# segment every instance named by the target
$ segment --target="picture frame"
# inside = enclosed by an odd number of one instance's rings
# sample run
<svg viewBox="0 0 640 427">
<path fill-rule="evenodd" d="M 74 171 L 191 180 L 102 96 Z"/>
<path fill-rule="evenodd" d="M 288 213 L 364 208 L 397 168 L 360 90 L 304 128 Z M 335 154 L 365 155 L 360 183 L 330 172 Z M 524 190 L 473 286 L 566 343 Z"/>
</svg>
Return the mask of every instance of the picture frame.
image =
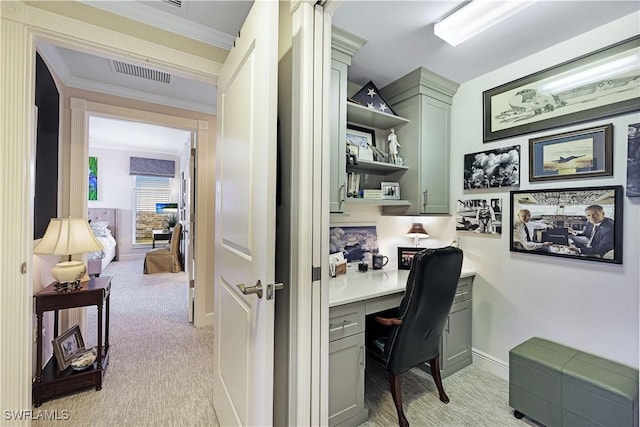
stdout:
<svg viewBox="0 0 640 427">
<path fill-rule="evenodd" d="M 456 232 L 465 234 L 486 236 L 491 235 L 498 237 L 502 234 L 503 222 L 503 214 L 502 199 L 494 197 L 487 198 L 458 200 L 456 204 Z"/>
<path fill-rule="evenodd" d="M 604 186 L 602 187 L 585 187 L 566 189 L 550 189 L 515 191 L 510 191 L 511 221 L 510 251 L 515 252 L 618 264 L 623 263 L 623 186 Z M 587 210 L 592 220 L 587 219 Z"/>
<path fill-rule="evenodd" d="M 54 354 L 58 366 L 61 372 L 62 371 L 69 367 L 72 361 L 86 350 L 79 326 L 80 325 L 75 325 L 62 334 L 52 340 Z"/>
<path fill-rule="evenodd" d="M 464 190 L 470 190 L 505 187 L 518 187 L 520 183 L 520 145 L 499 148 L 486 150 L 477 153 L 465 154 L 464 159 L 464 175 L 463 180 Z"/>
<path fill-rule="evenodd" d="M 632 57 L 640 52 L 640 36 L 635 36 L 620 42 L 532 74 L 483 92 L 483 142 L 490 142 L 519 135 L 595 120 L 640 110 L 640 64 Z M 605 74 L 600 73 L 614 62 L 623 65 Z M 578 82 L 577 77 L 587 77 Z"/>
<path fill-rule="evenodd" d="M 351 154 L 353 152 L 349 149 L 353 146 L 358 148 L 357 156 L 359 160 L 364 154 L 365 156 L 364 160 L 375 160 L 372 147 L 375 147 L 375 130 L 357 126 L 351 124 L 347 124 L 346 137 L 347 148 Z M 368 153 L 368 156 L 364 153 Z"/>
<path fill-rule="evenodd" d="M 88 189 L 88 200 L 93 201 L 98 201 L 98 158 L 90 155 L 89 160 L 89 166 Z"/>
<path fill-rule="evenodd" d="M 410 270 L 411 268 L 412 261 L 415 255 L 422 251 L 426 248 L 416 247 L 397 247 L 397 254 L 398 270 Z"/>
<path fill-rule="evenodd" d="M 373 253 L 379 251 L 377 233 L 377 226 L 373 223 L 342 223 L 330 224 L 329 237 L 329 254 L 341 252 L 348 263 L 362 261 L 366 252 Z"/>
<path fill-rule="evenodd" d="M 381 182 L 381 186 L 382 196 L 383 199 L 394 200 L 400 200 L 400 186 L 398 182 Z"/>
<path fill-rule="evenodd" d="M 613 175 L 613 124 L 608 124 L 600 126 L 569 132 L 529 139 L 529 182 L 583 178 Z"/>
<path fill-rule="evenodd" d="M 628 132 L 627 171 L 626 194 L 627 197 L 640 197 L 640 123 L 628 124 Z"/>
</svg>

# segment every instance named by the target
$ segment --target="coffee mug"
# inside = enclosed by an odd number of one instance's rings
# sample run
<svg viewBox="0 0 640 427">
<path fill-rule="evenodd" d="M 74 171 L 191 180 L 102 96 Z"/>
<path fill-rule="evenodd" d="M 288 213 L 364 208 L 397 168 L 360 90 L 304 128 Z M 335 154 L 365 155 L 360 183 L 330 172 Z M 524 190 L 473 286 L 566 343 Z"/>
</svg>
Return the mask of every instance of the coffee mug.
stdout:
<svg viewBox="0 0 640 427">
<path fill-rule="evenodd" d="M 388 257 L 380 254 L 374 254 L 373 257 L 373 268 L 376 269 L 381 269 L 388 263 L 389 259 Z"/>
</svg>

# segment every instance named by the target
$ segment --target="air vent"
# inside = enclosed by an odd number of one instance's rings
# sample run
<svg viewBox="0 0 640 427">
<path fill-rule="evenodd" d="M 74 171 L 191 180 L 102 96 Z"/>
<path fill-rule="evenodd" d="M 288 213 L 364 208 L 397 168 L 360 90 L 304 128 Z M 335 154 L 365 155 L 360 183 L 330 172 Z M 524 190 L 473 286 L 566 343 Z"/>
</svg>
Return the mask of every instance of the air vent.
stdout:
<svg viewBox="0 0 640 427">
<path fill-rule="evenodd" d="M 162 0 L 166 3 L 174 6 L 180 8 L 182 7 L 182 0 Z"/>
<path fill-rule="evenodd" d="M 170 83 L 171 75 L 167 73 L 122 62 L 113 60 L 114 69 L 116 72 L 147 79 L 159 82 L 168 84 Z"/>
</svg>

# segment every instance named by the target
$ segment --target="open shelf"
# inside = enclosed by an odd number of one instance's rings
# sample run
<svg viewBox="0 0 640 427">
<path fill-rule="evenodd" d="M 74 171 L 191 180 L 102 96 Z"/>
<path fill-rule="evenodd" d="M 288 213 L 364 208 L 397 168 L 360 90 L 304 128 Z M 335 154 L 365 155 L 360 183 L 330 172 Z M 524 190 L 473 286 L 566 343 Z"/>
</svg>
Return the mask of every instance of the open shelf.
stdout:
<svg viewBox="0 0 640 427">
<path fill-rule="evenodd" d="M 376 199 L 352 198 L 347 198 L 344 202 L 348 204 L 359 205 L 364 205 L 387 206 L 410 206 L 411 204 L 408 200 Z"/>
<path fill-rule="evenodd" d="M 378 174 L 388 174 L 399 171 L 407 170 L 409 168 L 406 166 L 401 166 L 393 164 L 366 160 L 358 159 L 357 164 L 353 165 L 351 164 L 347 164 L 347 171 L 358 172 L 368 172 Z"/>
<path fill-rule="evenodd" d="M 377 110 L 369 108 L 347 101 L 347 122 L 379 129 L 386 130 L 391 128 L 409 123 L 409 120 L 399 116 L 381 112 Z"/>
</svg>

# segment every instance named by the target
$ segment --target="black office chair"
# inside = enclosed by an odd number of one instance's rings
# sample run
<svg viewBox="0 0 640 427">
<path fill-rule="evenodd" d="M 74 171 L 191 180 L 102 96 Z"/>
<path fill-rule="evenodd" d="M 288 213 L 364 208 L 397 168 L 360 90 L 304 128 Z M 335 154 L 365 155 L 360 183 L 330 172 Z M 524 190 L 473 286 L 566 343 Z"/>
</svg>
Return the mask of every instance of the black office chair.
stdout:
<svg viewBox="0 0 640 427">
<path fill-rule="evenodd" d="M 384 366 L 389 373 L 390 388 L 398 415 L 399 425 L 404 427 L 409 425 L 403 411 L 399 375 L 404 372 L 425 362 L 429 362 L 431 372 L 442 402 L 448 403 L 449 399 L 444 390 L 440 374 L 439 357 L 439 348 L 446 321 L 453 302 L 461 272 L 463 253 L 459 248 L 447 247 L 435 249 L 427 249 L 415 254 L 407 282 L 405 294 L 398 309 L 373 318 L 376 327 L 370 328 L 373 333 L 382 329 L 379 325 L 383 325 L 386 335 L 369 337 L 369 343 L 367 347 Z"/>
</svg>

